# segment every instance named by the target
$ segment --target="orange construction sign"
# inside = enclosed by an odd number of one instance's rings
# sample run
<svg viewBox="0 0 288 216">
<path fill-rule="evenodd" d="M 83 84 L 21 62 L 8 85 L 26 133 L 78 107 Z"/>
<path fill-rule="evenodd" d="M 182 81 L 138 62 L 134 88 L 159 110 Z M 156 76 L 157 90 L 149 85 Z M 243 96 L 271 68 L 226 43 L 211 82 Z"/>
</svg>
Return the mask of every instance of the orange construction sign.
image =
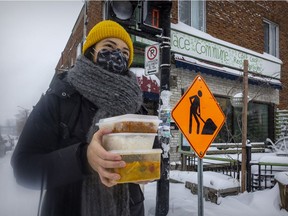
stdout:
<svg viewBox="0 0 288 216">
<path fill-rule="evenodd" d="M 210 145 L 213 141 L 219 132 L 225 121 L 225 116 L 223 112 L 218 103 L 209 89 L 203 78 L 198 74 L 189 88 L 181 98 L 176 105 L 172 111 L 172 116 L 176 124 L 199 157 L 203 158 Z"/>
</svg>

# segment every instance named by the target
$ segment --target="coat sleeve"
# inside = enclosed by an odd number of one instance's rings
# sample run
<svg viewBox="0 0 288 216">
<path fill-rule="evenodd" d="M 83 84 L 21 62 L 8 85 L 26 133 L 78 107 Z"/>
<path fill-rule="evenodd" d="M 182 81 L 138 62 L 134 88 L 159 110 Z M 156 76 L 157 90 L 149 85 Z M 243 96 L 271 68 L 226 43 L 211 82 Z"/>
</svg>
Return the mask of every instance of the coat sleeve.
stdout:
<svg viewBox="0 0 288 216">
<path fill-rule="evenodd" d="M 25 125 L 11 159 L 11 164 L 13 168 L 15 177 L 18 183 L 27 187 L 36 188 L 52 188 L 71 183 L 80 180 L 84 176 L 82 171 L 81 160 L 83 153 L 81 150 L 86 144 L 80 143 L 76 143 L 64 148 L 60 148 L 59 115 L 59 99 L 56 95 L 46 94 L 39 101 L 32 111 Z"/>
</svg>

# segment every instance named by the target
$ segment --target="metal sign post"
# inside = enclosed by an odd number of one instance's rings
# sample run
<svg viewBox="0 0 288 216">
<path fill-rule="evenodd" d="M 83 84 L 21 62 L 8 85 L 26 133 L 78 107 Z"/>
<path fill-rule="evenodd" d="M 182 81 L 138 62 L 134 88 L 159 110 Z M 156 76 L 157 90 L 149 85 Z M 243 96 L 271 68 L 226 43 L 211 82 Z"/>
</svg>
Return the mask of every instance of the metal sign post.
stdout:
<svg viewBox="0 0 288 216">
<path fill-rule="evenodd" d="M 198 157 L 197 171 L 198 183 L 198 216 L 203 216 L 204 214 L 203 196 L 203 163 L 202 159 Z"/>
</svg>

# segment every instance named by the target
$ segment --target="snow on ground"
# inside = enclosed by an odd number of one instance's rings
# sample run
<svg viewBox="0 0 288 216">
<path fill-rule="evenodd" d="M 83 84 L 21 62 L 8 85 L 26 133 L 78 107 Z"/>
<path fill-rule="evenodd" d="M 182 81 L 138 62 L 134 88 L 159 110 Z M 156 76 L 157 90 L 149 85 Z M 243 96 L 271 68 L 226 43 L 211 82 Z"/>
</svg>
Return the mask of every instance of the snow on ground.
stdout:
<svg viewBox="0 0 288 216">
<path fill-rule="evenodd" d="M 220 205 L 209 202 L 204 201 L 204 216 L 216 216 L 214 215 L 224 216 L 287 216 L 288 214 L 284 209 L 280 210 L 279 205 L 280 202 L 278 184 L 273 188 L 262 191 L 250 193 L 246 193 L 240 194 L 236 196 L 229 196 L 222 199 Z M 192 194 L 189 190 L 185 188 L 183 184 L 178 184 L 170 183 L 170 197 L 169 204 L 170 208 L 167 216 L 186 216 L 190 215 L 194 216 L 198 215 L 198 196 Z M 150 183 L 149 186 L 145 186 L 144 191 L 146 199 L 145 202 L 145 216 L 153 216 L 155 211 L 156 183 Z"/>
<path fill-rule="evenodd" d="M 8 151 L 4 157 L 0 159 L 0 216 L 37 216 L 38 202 L 40 195 L 39 191 L 27 189 L 22 187 L 17 184 L 13 176 L 13 172 L 10 164 L 10 160 L 12 153 L 11 151 Z"/>
<path fill-rule="evenodd" d="M 261 191 L 250 193 L 245 192 L 236 196 L 229 196 L 221 199 L 219 205 L 212 203 L 209 201 L 204 201 L 204 216 L 211 216 L 219 215 L 224 216 L 256 216 L 287 216 L 288 212 L 284 209 L 280 210 L 280 198 L 278 184 L 273 187 L 274 188 Z M 17 185 L 13 177 L 12 169 L 10 163 L 12 153 L 10 150 L 4 158 L 0 158 L 0 216 L 32 216 L 37 215 L 38 203 L 40 194 L 39 191 L 25 189 Z M 193 194 L 181 183 L 170 183 L 169 212 L 167 216 L 184 216 L 189 215 L 194 216 L 198 216 L 198 196 Z M 156 195 L 156 182 L 146 184 L 144 187 L 145 203 L 145 216 L 150 216 L 155 215 Z M 197 173 L 193 172 L 189 172 L 171 171 L 170 176 L 172 178 L 184 182 L 188 180 L 192 181 L 196 179 Z M 223 177 L 215 173 L 209 172 L 206 178 L 204 173 L 203 184 L 211 184 L 211 179 L 213 179 L 213 184 L 221 188 L 229 185 L 223 183 Z M 235 181 L 228 176 L 224 181 L 229 182 L 234 185 Z"/>
<path fill-rule="evenodd" d="M 284 185 L 288 185 L 288 172 L 280 172 L 275 174 L 275 179 L 279 182 Z"/>
<path fill-rule="evenodd" d="M 259 162 L 266 163 L 264 162 L 269 163 L 273 163 L 284 164 L 288 164 L 288 157 L 284 156 L 274 156 L 276 155 L 272 156 L 268 155 L 267 157 L 266 155 L 262 157 L 259 160 Z"/>
<path fill-rule="evenodd" d="M 242 193 L 236 196 L 229 196 L 224 198 L 220 198 L 220 203 L 219 205 L 212 203 L 209 201 L 204 201 L 204 216 L 211 216 L 219 215 L 224 216 L 263 216 L 287 216 L 288 212 L 284 209 L 280 210 L 280 198 L 278 185 L 276 185 L 271 189 L 266 189 L 266 190 L 249 193 L 248 192 Z M 170 198 L 169 205 L 170 207 L 168 216 L 180 216 L 191 215 L 195 216 L 198 215 L 198 196 L 192 194 L 189 190 L 185 188 L 184 184 L 178 183 L 170 183 Z M 145 204 L 146 211 L 145 215 L 150 216 L 154 215 L 155 209 L 156 183 L 151 183 L 144 187 L 144 192 L 146 197 Z M 182 182 L 189 181 L 193 181 L 197 175 L 195 172 L 171 171 L 170 178 L 172 178 Z M 217 177 L 219 179 L 218 173 L 215 173 L 214 181 L 217 181 Z M 203 175 L 203 185 L 208 184 L 205 180 L 205 175 Z M 209 180 L 213 176 L 212 172 L 208 172 Z M 223 187 L 224 185 L 218 182 L 217 184 Z M 226 186 L 229 186 L 229 182 Z"/>
<path fill-rule="evenodd" d="M 212 188 L 218 190 L 225 189 L 229 188 L 240 187 L 238 180 L 227 175 L 223 175 L 223 174 L 210 171 L 206 171 L 204 172 L 203 173 L 203 186 Z M 184 183 L 187 181 L 194 183 L 198 183 L 198 179 L 197 172 L 179 171 L 171 171 L 170 174 L 170 178 L 176 180 L 180 181 Z"/>
</svg>

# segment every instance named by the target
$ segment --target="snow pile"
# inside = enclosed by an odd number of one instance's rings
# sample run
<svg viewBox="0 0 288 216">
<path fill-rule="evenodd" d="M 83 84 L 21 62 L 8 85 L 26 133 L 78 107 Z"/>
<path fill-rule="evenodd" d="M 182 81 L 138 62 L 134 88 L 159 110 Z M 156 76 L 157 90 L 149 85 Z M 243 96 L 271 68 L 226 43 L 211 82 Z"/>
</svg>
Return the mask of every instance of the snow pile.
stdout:
<svg viewBox="0 0 288 216">
<path fill-rule="evenodd" d="M 153 75 L 145 76 L 145 70 L 146 69 L 142 68 L 131 67 L 130 69 L 135 75 L 141 79 L 143 78 L 141 77 L 146 77 L 151 80 L 156 82 L 159 86 L 160 85 L 160 81 L 158 77 L 155 75 Z"/>
<path fill-rule="evenodd" d="M 230 188 L 239 187 L 240 185 L 238 181 L 230 176 L 210 171 L 206 171 L 204 172 L 203 173 L 203 186 L 211 188 L 218 190 Z M 197 172 L 179 171 L 171 171 L 170 176 L 171 179 L 174 179 L 180 181 L 184 183 L 187 181 L 194 183 L 198 183 L 198 177 Z"/>
<path fill-rule="evenodd" d="M 287 211 L 284 209 L 280 209 L 280 205 L 279 188 L 276 184 L 275 187 L 271 189 L 249 193 L 245 192 L 240 194 L 236 196 L 228 196 L 220 199 L 222 204 L 218 205 L 209 201 L 204 203 L 204 216 L 216 216 L 214 215 L 228 216 L 287 216 Z M 167 216 L 175 216 L 198 215 L 198 196 L 191 193 L 189 189 L 185 188 L 184 184 L 170 183 L 169 211 Z M 156 200 L 156 193 L 157 183 L 153 182 L 148 184 L 144 186 L 145 204 L 145 216 L 155 216 Z M 188 171 L 184 173 L 191 175 Z"/>
<path fill-rule="evenodd" d="M 268 156 L 264 156 L 260 158 L 259 157 L 259 162 L 262 163 L 271 163 L 284 164 L 288 164 L 288 157 L 283 156 L 279 156 L 267 155 Z"/>
<path fill-rule="evenodd" d="M 279 182 L 284 185 L 288 185 L 288 172 L 280 172 L 275 174 L 275 179 Z"/>
<path fill-rule="evenodd" d="M 272 189 L 268 189 L 261 191 L 253 192 L 249 193 L 245 192 L 234 196 L 221 197 L 221 204 L 218 205 L 209 201 L 204 203 L 204 216 L 211 216 L 219 215 L 224 216 L 264 216 L 288 216 L 286 209 L 280 209 L 280 200 L 278 183 Z M 189 189 L 185 188 L 185 185 L 180 183 L 170 183 L 169 211 L 167 216 L 175 216 L 198 215 L 198 196 L 191 193 Z M 145 205 L 145 216 L 155 216 L 157 183 L 154 182 L 144 185 Z M 197 177 L 197 172 L 183 171 L 171 171 L 169 177 L 183 182 L 187 181 L 191 181 L 193 175 Z M 215 177 L 213 180 L 218 187 L 223 187 L 226 185 L 221 185 L 222 177 L 210 172 L 204 173 L 203 183 L 206 181 L 204 176 Z M 226 179 L 224 178 L 225 182 L 227 183 Z"/>
</svg>

